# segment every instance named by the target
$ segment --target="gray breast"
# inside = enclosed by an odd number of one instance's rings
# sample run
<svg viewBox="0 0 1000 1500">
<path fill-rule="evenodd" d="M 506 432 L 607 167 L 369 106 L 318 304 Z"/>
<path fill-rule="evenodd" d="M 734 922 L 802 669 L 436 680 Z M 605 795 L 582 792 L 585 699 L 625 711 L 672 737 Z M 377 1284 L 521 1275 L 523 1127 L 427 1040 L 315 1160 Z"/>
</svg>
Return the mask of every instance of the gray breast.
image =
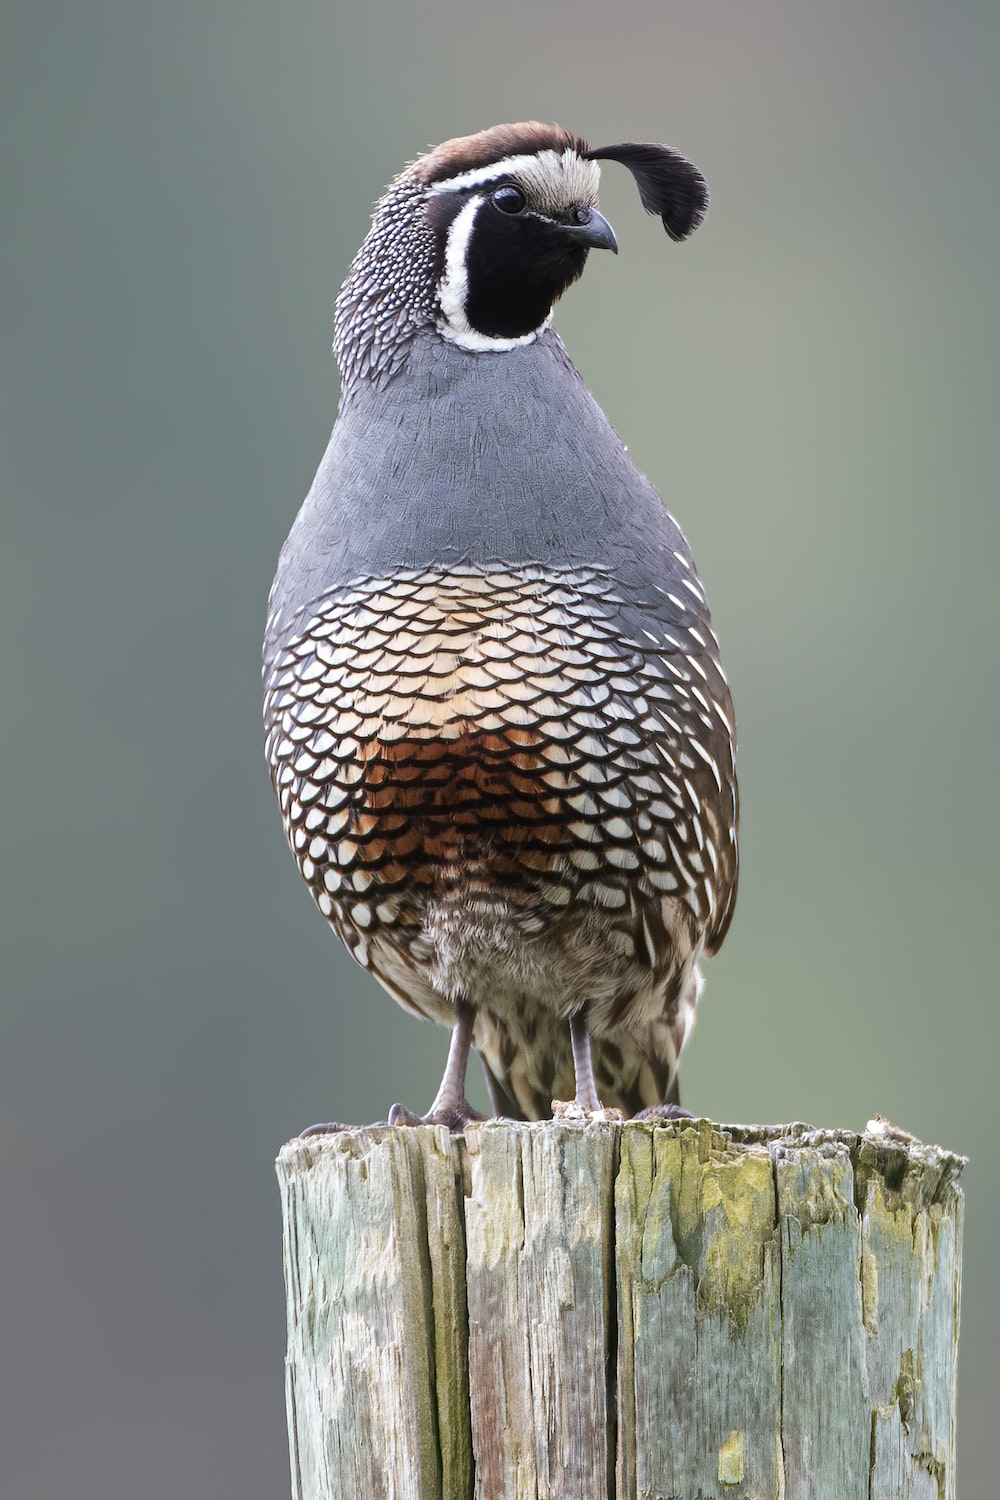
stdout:
<svg viewBox="0 0 1000 1500">
<path fill-rule="evenodd" d="M 283 549 L 272 592 L 268 636 L 269 646 L 295 626 L 325 594 L 357 577 L 392 573 L 396 569 L 460 563 L 545 563 L 597 567 L 625 584 L 624 597 L 663 616 L 678 612 L 665 598 L 672 591 L 684 601 L 678 623 L 706 612 L 682 583 L 693 574 L 687 542 L 650 483 L 636 470 L 618 436 L 576 372 L 556 335 L 550 331 L 533 345 L 498 355 L 468 353 L 429 333 L 416 339 L 404 379 L 380 390 L 360 385 L 342 410 L 313 485 Z"/>
</svg>

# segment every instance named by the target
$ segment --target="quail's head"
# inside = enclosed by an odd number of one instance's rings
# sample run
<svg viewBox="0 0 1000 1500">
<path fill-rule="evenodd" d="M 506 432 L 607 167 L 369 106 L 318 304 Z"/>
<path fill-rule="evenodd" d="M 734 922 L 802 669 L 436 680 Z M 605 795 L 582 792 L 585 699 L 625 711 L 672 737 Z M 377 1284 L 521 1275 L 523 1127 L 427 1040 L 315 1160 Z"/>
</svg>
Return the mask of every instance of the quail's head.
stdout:
<svg viewBox="0 0 1000 1500">
<path fill-rule="evenodd" d="M 671 239 L 683 240 L 699 225 L 707 209 L 708 191 L 701 173 L 679 153 L 663 145 L 624 143 L 595 149 L 558 126 L 524 121 L 449 140 L 416 159 L 393 182 L 376 209 L 371 228 L 338 299 L 337 350 L 346 374 L 359 365 L 376 377 L 395 365 L 391 348 L 420 327 L 433 327 L 441 336 L 472 352 L 502 351 L 533 340 L 549 320 L 554 303 L 581 274 L 591 249 L 618 249 L 615 231 L 598 208 L 599 160 L 616 160 L 633 172 L 644 208 L 660 217 Z"/>
</svg>

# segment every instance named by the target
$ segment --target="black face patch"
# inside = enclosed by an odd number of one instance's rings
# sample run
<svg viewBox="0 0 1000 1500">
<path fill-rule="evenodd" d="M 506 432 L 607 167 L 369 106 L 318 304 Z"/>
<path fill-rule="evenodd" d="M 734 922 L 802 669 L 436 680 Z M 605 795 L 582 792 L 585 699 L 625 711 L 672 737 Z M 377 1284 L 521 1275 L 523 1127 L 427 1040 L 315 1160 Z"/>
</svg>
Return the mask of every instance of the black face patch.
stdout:
<svg viewBox="0 0 1000 1500">
<path fill-rule="evenodd" d="M 515 216 L 501 211 L 487 199 L 478 210 L 467 248 L 466 259 L 467 279 L 466 316 L 472 329 L 491 338 L 520 338 L 539 328 L 548 315 L 555 300 L 581 275 L 587 259 L 587 247 L 576 241 L 556 223 L 527 212 Z"/>
</svg>

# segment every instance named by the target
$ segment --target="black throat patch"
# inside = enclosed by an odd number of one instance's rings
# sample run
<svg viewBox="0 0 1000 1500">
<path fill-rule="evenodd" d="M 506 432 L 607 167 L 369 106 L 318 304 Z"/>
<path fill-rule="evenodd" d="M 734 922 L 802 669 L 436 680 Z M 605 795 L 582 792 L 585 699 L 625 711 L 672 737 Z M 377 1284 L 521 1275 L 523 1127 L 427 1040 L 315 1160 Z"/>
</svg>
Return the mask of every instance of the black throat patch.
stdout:
<svg viewBox="0 0 1000 1500">
<path fill-rule="evenodd" d="M 478 210 L 466 250 L 465 262 L 467 275 L 466 315 L 471 328 L 490 338 L 521 338 L 538 329 L 549 315 L 553 303 L 584 270 L 588 248 L 575 242 L 556 225 L 529 213 L 514 219 L 494 207 L 487 197 Z"/>
</svg>

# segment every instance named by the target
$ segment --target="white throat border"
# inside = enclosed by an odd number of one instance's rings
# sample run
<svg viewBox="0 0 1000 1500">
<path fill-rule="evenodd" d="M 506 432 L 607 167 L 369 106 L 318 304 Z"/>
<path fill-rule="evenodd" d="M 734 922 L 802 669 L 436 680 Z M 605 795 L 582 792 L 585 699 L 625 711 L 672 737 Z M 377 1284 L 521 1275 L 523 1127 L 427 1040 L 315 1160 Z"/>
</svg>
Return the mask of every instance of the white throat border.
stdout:
<svg viewBox="0 0 1000 1500">
<path fill-rule="evenodd" d="M 466 300 L 468 291 L 467 250 L 478 212 L 487 201 L 477 194 L 464 205 L 449 226 L 446 243 L 444 271 L 438 284 L 438 299 L 440 314 L 436 326 L 441 336 L 471 352 L 504 352 L 530 344 L 551 324 L 551 311 L 539 327 L 524 335 L 513 337 L 490 336 L 477 330 L 469 323 L 466 310 Z M 498 175 L 493 167 L 492 176 Z"/>
</svg>

